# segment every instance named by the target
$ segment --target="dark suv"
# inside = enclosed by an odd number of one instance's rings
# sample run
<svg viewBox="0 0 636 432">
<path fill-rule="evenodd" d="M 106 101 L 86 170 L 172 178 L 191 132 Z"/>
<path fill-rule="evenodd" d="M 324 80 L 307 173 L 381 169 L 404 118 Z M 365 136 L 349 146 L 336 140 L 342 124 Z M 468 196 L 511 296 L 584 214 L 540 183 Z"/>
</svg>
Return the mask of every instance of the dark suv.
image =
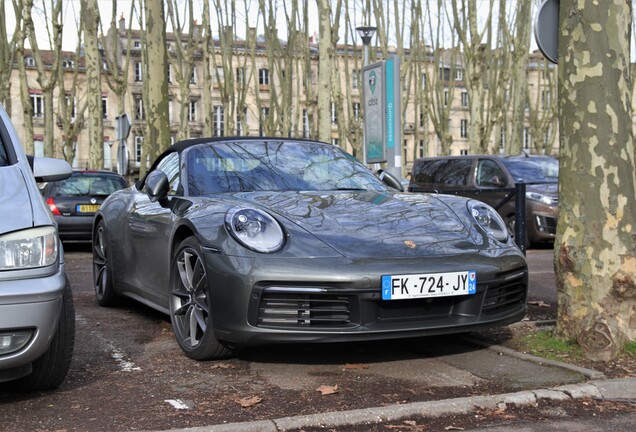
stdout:
<svg viewBox="0 0 636 432">
<path fill-rule="evenodd" d="M 514 189 L 515 183 L 526 182 L 526 218 L 528 243 L 553 243 L 555 235 L 558 210 L 558 159 L 548 156 L 522 155 L 518 156 L 473 155 L 421 158 L 415 161 L 408 190 L 412 192 L 427 192 L 450 193 L 474 198 L 487 203 L 496 208 L 507 223 L 511 234 L 514 234 L 515 214 L 514 200 L 511 193 Z"/>
</svg>

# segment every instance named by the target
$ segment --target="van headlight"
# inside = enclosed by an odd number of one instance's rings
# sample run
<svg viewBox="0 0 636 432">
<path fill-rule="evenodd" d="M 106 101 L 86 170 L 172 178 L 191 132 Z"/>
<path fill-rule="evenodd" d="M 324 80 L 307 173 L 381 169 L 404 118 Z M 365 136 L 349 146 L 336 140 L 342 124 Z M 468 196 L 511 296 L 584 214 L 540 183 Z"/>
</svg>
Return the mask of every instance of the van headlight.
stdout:
<svg viewBox="0 0 636 432">
<path fill-rule="evenodd" d="M 484 203 L 470 199 L 467 204 L 469 211 L 473 218 L 482 229 L 493 238 L 502 242 L 507 242 L 509 235 L 506 225 L 498 213 L 490 206 Z"/>
<path fill-rule="evenodd" d="M 540 202 L 546 205 L 551 206 L 555 206 L 558 202 L 550 196 L 535 192 L 526 192 L 526 199 L 528 200 Z"/>
<path fill-rule="evenodd" d="M 43 226 L 14 232 L 0 236 L 0 271 L 5 270 L 19 270 L 49 266 L 54 264 L 58 258 L 58 237 L 56 228 L 52 226 Z"/>
<path fill-rule="evenodd" d="M 250 208 L 236 207 L 227 212 L 225 220 L 226 227 L 234 238 L 240 243 L 246 247 L 257 252 L 264 253 L 270 253 L 275 252 L 281 249 L 284 243 L 284 233 L 282 228 L 278 222 L 269 214 L 261 210 Z"/>
</svg>

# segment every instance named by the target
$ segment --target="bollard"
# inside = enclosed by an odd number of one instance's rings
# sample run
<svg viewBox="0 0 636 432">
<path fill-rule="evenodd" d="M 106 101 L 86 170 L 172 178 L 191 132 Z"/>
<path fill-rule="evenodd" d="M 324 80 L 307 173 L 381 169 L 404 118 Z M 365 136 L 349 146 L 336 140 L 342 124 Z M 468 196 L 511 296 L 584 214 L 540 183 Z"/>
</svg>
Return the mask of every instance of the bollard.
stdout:
<svg viewBox="0 0 636 432">
<path fill-rule="evenodd" d="M 525 256 L 527 247 L 526 242 L 526 184 L 522 182 L 523 183 L 515 183 L 515 242 Z"/>
</svg>

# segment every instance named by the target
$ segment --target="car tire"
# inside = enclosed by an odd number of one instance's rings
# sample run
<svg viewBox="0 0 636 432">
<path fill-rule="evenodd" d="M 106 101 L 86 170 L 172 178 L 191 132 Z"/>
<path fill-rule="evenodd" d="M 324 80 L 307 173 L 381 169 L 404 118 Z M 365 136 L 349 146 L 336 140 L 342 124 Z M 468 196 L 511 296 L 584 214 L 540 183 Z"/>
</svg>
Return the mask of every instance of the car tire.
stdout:
<svg viewBox="0 0 636 432">
<path fill-rule="evenodd" d="M 93 276 L 95 295 L 97 301 L 99 305 L 104 307 L 117 305 L 120 299 L 114 288 L 112 273 L 112 266 L 110 262 L 110 252 L 108 248 L 107 233 L 104 221 L 100 220 L 94 233 L 93 238 Z"/>
<path fill-rule="evenodd" d="M 188 237 L 179 246 L 172 260 L 170 282 L 170 316 L 172 325 L 178 344 L 187 356 L 196 360 L 210 360 L 226 358 L 233 354 L 233 350 L 223 342 L 215 338 L 213 325 L 210 290 L 207 281 L 207 273 L 200 244 L 194 237 Z"/>
<path fill-rule="evenodd" d="M 68 373 L 74 348 L 75 334 L 75 315 L 73 298 L 70 284 L 67 277 L 63 294 L 61 311 L 55 334 L 47 351 L 39 358 L 32 363 L 32 372 L 28 375 L 15 381 L 11 382 L 11 386 L 17 390 L 24 392 L 50 390 L 57 388 L 64 380 Z"/>
</svg>

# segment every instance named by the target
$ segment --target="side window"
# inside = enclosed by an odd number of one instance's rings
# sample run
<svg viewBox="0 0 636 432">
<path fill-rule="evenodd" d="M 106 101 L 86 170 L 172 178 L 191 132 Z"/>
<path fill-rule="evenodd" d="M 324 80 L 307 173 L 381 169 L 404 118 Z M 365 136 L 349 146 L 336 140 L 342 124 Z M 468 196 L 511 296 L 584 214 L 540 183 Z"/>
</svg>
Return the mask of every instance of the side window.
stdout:
<svg viewBox="0 0 636 432">
<path fill-rule="evenodd" d="M 463 186 L 467 185 L 472 163 L 472 159 L 438 159 L 426 161 L 415 171 L 415 182 L 420 183 L 441 184 L 453 186 Z"/>
<path fill-rule="evenodd" d="M 480 159 L 478 162 L 476 184 L 483 187 L 500 187 L 505 186 L 506 180 L 505 174 L 496 162 L 488 159 Z"/>
<path fill-rule="evenodd" d="M 9 161 L 7 153 L 5 149 L 4 144 L 0 137 L 0 167 L 9 165 Z"/>
<path fill-rule="evenodd" d="M 179 153 L 173 152 L 168 155 L 161 160 L 156 168 L 162 171 L 167 175 L 170 185 L 170 189 L 167 195 L 177 195 L 177 191 L 179 190 L 180 180 Z"/>
</svg>

